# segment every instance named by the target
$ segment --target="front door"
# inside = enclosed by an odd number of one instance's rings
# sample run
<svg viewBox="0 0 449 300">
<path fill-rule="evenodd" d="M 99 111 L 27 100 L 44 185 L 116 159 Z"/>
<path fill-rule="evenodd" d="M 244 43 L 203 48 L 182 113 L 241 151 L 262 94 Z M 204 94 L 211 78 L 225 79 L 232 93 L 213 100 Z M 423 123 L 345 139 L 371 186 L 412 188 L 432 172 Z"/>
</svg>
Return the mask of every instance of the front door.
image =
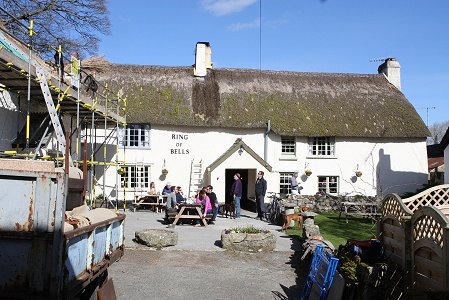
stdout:
<svg viewBox="0 0 449 300">
<path fill-rule="evenodd" d="M 248 169 L 226 169 L 225 179 L 226 189 L 226 197 L 225 199 L 226 203 L 230 203 L 233 199 L 233 197 L 231 193 L 231 189 L 232 185 L 234 182 L 234 174 L 239 173 L 241 176 L 242 185 L 242 189 L 241 208 L 244 209 L 252 209 L 251 203 L 249 203 L 248 196 Z"/>
</svg>

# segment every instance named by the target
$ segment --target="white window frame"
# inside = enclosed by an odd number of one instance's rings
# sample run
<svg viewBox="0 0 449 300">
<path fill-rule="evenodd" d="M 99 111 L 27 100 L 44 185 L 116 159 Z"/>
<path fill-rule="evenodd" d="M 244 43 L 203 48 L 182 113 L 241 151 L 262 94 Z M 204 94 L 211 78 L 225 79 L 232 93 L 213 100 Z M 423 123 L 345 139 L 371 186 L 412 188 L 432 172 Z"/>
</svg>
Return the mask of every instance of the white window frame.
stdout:
<svg viewBox="0 0 449 300">
<path fill-rule="evenodd" d="M 338 195 L 339 193 L 339 186 L 340 188 L 339 181 L 339 176 L 318 176 L 318 192 L 324 192 L 328 194 L 334 195 Z"/>
<path fill-rule="evenodd" d="M 285 136 L 281 136 L 281 156 L 286 157 L 296 157 L 296 141 L 295 137 Z"/>
<path fill-rule="evenodd" d="M 120 167 L 124 170 L 122 174 L 120 174 L 120 187 L 123 191 L 124 188 L 135 191 L 147 191 L 149 187 L 149 183 L 151 182 L 150 173 L 151 175 L 151 166 L 147 164 L 142 165 L 125 165 Z"/>
<path fill-rule="evenodd" d="M 151 128 L 149 124 L 127 124 L 126 127 L 119 128 L 119 143 L 120 147 L 133 148 L 151 149 L 150 140 L 150 132 Z"/>
<path fill-rule="evenodd" d="M 295 172 L 280 172 L 279 175 L 280 175 L 279 184 L 279 193 L 282 194 L 291 194 L 291 178 L 294 173 Z"/>
<path fill-rule="evenodd" d="M 311 157 L 335 157 L 335 137 L 312 137 L 308 138 L 308 156 Z"/>
</svg>

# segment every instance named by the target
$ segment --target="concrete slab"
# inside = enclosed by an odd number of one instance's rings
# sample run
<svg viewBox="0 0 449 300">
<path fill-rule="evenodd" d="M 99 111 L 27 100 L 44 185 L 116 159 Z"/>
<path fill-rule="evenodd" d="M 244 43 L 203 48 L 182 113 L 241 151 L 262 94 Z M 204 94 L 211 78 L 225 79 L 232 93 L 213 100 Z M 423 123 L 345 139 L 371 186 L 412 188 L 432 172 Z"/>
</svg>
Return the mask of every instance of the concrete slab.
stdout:
<svg viewBox="0 0 449 300">
<path fill-rule="evenodd" d="M 195 227 L 191 225 L 179 225 L 172 229 L 178 233 L 178 243 L 174 246 L 164 248 L 162 251 L 178 250 L 195 251 L 225 251 L 221 247 L 220 237 L 222 230 L 231 228 L 252 226 L 263 229 L 269 230 L 276 235 L 277 241 L 275 251 L 299 251 L 299 243 L 292 243 L 292 239 L 285 233 L 281 230 L 281 226 L 273 225 L 255 218 L 257 213 L 242 210 L 241 218 L 234 219 L 218 217 L 214 225 L 209 225 L 206 227 Z M 144 229 L 161 229 L 168 227 L 162 223 L 165 213 L 157 213 L 150 211 L 146 211 L 128 212 L 127 210 L 125 224 L 125 247 L 135 249 L 143 249 L 147 247 L 134 242 L 135 232 Z"/>
</svg>

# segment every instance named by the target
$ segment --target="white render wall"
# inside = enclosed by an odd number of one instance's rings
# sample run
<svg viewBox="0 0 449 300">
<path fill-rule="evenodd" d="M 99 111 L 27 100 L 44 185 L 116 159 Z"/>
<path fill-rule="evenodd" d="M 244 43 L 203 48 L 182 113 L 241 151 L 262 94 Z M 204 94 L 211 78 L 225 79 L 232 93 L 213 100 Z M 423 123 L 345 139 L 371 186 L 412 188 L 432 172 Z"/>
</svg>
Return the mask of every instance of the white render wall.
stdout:
<svg viewBox="0 0 449 300">
<path fill-rule="evenodd" d="M 224 179 L 225 169 L 249 169 L 249 182 L 253 182 L 257 170 L 263 170 L 268 183 L 268 191 L 279 192 L 279 172 L 299 172 L 303 187 L 302 194 L 312 195 L 317 192 L 318 176 L 339 176 L 339 194 L 385 195 L 394 192 L 399 194 L 408 191 L 413 191 L 427 182 L 427 157 L 425 139 L 395 139 L 336 138 L 336 158 L 318 158 L 308 157 L 307 137 L 296 137 L 297 154 L 294 158 L 281 157 L 281 137 L 270 132 L 268 147 L 268 162 L 273 168 L 271 174 L 245 151 L 241 156 L 236 152 L 209 174 L 210 181 L 204 184 L 212 184 L 219 198 L 224 199 L 226 188 Z M 264 153 L 264 128 L 243 130 L 238 129 L 187 127 L 176 126 L 170 127 L 153 126 L 150 133 L 151 149 L 126 149 L 126 164 L 151 164 L 150 182 L 155 181 L 157 191 L 161 191 L 166 181 L 182 187 L 186 193 L 189 187 L 190 167 L 192 159 L 196 162 L 203 160 L 203 171 L 232 146 L 236 139 L 240 138 L 263 159 Z M 106 174 L 106 194 L 115 199 L 116 168 L 110 167 Z M 131 190 L 127 188 L 126 199 L 131 200 L 145 192 L 140 189 Z M 305 168 L 312 170 L 313 174 L 309 178 L 303 174 Z M 160 174 L 164 164 L 169 174 L 165 177 Z M 364 174 L 359 179 L 354 175 L 357 168 Z M 249 183 L 248 196 L 253 196 L 254 188 Z M 119 161 L 124 161 L 123 149 L 119 149 Z M 123 190 L 119 190 L 119 199 L 123 199 Z M 102 192 L 100 187 L 96 193 Z M 103 178 L 99 178 L 100 184 Z"/>
</svg>

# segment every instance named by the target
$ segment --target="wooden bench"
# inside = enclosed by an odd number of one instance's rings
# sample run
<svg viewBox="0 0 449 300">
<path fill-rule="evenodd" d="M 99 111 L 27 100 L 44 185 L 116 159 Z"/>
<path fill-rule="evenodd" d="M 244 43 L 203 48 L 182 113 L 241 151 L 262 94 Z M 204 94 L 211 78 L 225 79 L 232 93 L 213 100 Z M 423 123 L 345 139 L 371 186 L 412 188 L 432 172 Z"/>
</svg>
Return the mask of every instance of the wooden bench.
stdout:
<svg viewBox="0 0 449 300">
<path fill-rule="evenodd" d="M 178 213 L 173 211 L 169 211 L 171 212 L 167 212 L 166 215 L 165 224 L 171 224 L 174 220 L 176 217 Z"/>
<path fill-rule="evenodd" d="M 160 197 L 157 195 L 149 195 L 141 196 L 143 195 L 139 196 L 136 196 L 134 200 L 133 207 L 134 205 L 133 211 L 136 212 L 137 208 L 141 207 L 142 206 L 148 206 L 154 209 L 152 210 L 158 212 L 158 209 L 160 205 Z"/>
</svg>

